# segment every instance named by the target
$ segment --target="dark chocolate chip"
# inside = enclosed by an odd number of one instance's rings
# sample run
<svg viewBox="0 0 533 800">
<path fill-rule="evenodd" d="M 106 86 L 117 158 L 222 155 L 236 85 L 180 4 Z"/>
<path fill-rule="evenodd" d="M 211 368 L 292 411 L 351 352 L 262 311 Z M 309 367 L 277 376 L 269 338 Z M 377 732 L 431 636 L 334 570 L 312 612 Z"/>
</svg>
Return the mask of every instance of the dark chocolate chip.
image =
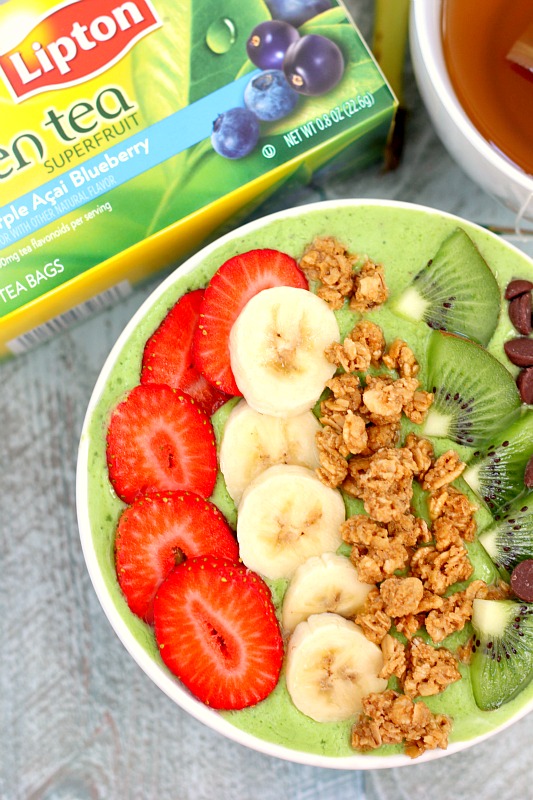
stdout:
<svg viewBox="0 0 533 800">
<path fill-rule="evenodd" d="M 524 483 L 527 488 L 533 488 L 533 457 L 531 457 L 528 462 L 525 469 L 524 478 Z"/>
<path fill-rule="evenodd" d="M 527 338 L 516 338 L 506 342 L 504 345 L 504 349 L 507 356 L 512 363 L 521 367 L 526 367 L 533 366 L 533 339 Z"/>
<path fill-rule="evenodd" d="M 518 564 L 513 570 L 511 576 L 511 587 L 515 595 L 520 599 L 526 602 L 533 602 L 533 559 L 526 559 Z"/>
<path fill-rule="evenodd" d="M 508 308 L 509 317 L 516 330 L 523 335 L 528 335 L 532 329 L 531 321 L 532 307 L 532 301 L 531 292 L 527 292 L 512 299 Z"/>
<path fill-rule="evenodd" d="M 505 293 L 505 298 L 510 300 L 520 295 L 533 289 L 533 283 L 527 280 L 519 279 L 515 279 L 510 282 L 507 287 Z"/>
<path fill-rule="evenodd" d="M 529 367 L 521 370 L 517 378 L 517 385 L 522 402 L 529 405 L 533 404 L 533 367 Z"/>
</svg>

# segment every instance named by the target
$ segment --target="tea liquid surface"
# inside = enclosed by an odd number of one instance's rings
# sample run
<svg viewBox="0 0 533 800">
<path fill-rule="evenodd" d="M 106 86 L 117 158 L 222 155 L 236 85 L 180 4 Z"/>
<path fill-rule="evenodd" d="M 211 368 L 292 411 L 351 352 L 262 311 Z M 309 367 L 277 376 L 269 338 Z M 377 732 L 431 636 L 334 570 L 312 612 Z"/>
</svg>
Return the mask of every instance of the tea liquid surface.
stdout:
<svg viewBox="0 0 533 800">
<path fill-rule="evenodd" d="M 533 69 L 527 70 L 508 60 L 506 56 L 513 44 L 533 21 L 533 0 L 443 0 L 442 29 L 444 54 L 451 81 L 461 104 L 474 125 L 494 148 L 527 173 L 533 174 Z"/>
</svg>

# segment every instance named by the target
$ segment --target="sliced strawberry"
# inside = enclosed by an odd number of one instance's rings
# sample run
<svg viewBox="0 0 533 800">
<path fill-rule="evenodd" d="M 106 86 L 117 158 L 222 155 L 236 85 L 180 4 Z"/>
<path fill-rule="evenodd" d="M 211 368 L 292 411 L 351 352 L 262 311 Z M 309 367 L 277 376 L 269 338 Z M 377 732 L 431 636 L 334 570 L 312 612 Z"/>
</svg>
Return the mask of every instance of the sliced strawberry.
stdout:
<svg viewBox="0 0 533 800">
<path fill-rule="evenodd" d="M 160 584 L 176 564 L 187 558 L 211 554 L 235 561 L 239 559 L 238 547 L 235 537 L 221 512 L 210 502 L 191 492 L 168 492 L 140 497 L 124 510 L 119 520 L 115 542 L 115 562 L 118 580 L 131 610 L 148 623 L 153 623 L 153 600 Z"/>
<path fill-rule="evenodd" d="M 157 329 L 148 340 L 144 348 L 140 382 L 144 384 L 152 383 L 165 384 L 188 393 L 209 416 L 219 407 L 227 401 L 228 397 L 213 386 L 193 365 L 192 347 L 193 337 L 198 324 L 200 309 L 204 294 L 203 290 L 199 289 L 183 295 L 170 310 Z"/>
<path fill-rule="evenodd" d="M 216 272 L 206 288 L 200 312 L 200 320 L 193 342 L 194 363 L 201 373 L 220 390 L 231 395 L 241 395 L 234 378 L 230 364 L 229 337 L 232 326 L 240 312 L 249 300 L 260 291 L 277 286 L 285 285 L 307 289 L 307 280 L 294 259 L 285 253 L 270 249 L 256 249 L 230 258 Z"/>
<path fill-rule="evenodd" d="M 124 400 L 113 410 L 107 434 L 107 461 L 110 480 L 118 496 L 127 503 L 131 503 L 139 496 L 149 493 L 173 490 L 187 490 L 209 498 L 216 479 L 217 465 L 215 439 L 210 419 L 194 402 L 189 396 L 165 385 L 150 384 L 133 388 Z"/>
<path fill-rule="evenodd" d="M 242 565 L 228 560 L 210 556 L 188 560 L 174 569 L 161 585 L 154 602 L 154 620 L 155 634 L 162 658 L 168 667 L 199 700 L 216 709 L 240 709 L 257 703 L 269 695 L 278 681 L 283 655 L 283 643 L 269 589 L 260 577 Z"/>
</svg>

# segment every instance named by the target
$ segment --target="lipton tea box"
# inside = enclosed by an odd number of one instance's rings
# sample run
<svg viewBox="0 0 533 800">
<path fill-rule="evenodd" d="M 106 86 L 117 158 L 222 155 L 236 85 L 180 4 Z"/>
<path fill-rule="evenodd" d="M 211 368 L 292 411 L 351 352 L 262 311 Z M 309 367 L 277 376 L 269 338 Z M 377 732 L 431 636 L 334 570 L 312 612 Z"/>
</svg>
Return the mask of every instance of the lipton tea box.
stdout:
<svg viewBox="0 0 533 800">
<path fill-rule="evenodd" d="M 290 22 L 284 17 L 284 3 L 257 0 L 13 0 L 0 7 L 0 356 L 20 353 L 130 292 L 133 285 L 190 253 L 223 225 L 234 224 L 273 191 L 295 176 L 307 178 L 328 161 L 350 158 L 353 164 L 383 148 L 397 103 L 363 39 L 343 7 L 332 0 L 286 4 L 298 7 L 300 17 Z"/>
</svg>

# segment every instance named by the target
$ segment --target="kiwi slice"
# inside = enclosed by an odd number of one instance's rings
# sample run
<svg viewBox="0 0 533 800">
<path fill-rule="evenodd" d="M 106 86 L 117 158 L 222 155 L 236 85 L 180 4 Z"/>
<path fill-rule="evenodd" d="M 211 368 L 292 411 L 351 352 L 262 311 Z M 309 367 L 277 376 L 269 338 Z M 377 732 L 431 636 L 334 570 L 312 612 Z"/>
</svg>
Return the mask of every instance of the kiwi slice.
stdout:
<svg viewBox="0 0 533 800">
<path fill-rule="evenodd" d="M 471 447 L 482 446 L 488 442 L 504 420 L 515 414 L 520 405 L 520 397 L 513 377 L 503 364 L 480 346 L 462 337 L 435 331 L 430 336 L 428 351 L 428 373 L 427 386 L 434 394 L 434 400 L 423 425 L 423 434 L 429 436 L 446 437 L 459 444 Z"/>
<path fill-rule="evenodd" d="M 492 443 L 485 450 L 474 453 L 474 457 L 462 475 L 472 489 L 484 500 L 493 512 L 500 508 L 525 490 L 524 476 L 527 463 L 533 455 L 533 411 L 525 411 L 509 426 L 491 438 Z"/>
<path fill-rule="evenodd" d="M 473 605 L 472 624 L 474 628 L 474 644 L 470 667 L 473 695 L 479 708 L 485 710 L 495 709 L 512 699 L 529 683 L 533 676 L 533 605 L 509 600 L 489 600 L 475 599 Z"/>
<path fill-rule="evenodd" d="M 480 534 L 478 539 L 504 577 L 508 582 L 512 571 L 517 564 L 526 559 L 533 559 L 533 491 L 516 498 L 502 509 L 503 513 L 495 515 L 495 522 Z"/>
<path fill-rule="evenodd" d="M 414 276 L 412 283 L 396 298 L 391 301 L 392 309 L 399 314 L 415 321 L 424 320 L 431 328 L 461 334 L 485 346 L 490 340 L 496 327 L 501 306 L 500 289 L 491 270 L 473 242 L 463 229 L 457 228 L 441 245 L 436 254 L 419 273 Z"/>
</svg>

